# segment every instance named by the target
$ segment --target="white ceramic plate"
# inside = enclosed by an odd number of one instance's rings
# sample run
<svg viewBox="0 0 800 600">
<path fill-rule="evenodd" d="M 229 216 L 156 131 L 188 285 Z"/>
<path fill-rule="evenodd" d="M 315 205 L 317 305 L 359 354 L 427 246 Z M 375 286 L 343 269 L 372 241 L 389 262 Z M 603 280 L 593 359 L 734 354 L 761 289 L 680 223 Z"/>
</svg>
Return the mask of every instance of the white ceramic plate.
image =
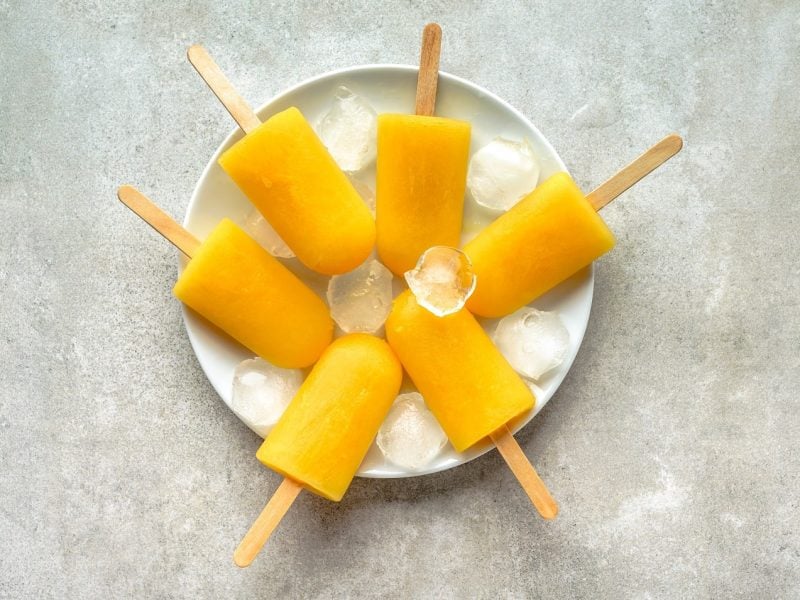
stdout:
<svg viewBox="0 0 800 600">
<path fill-rule="evenodd" d="M 313 126 L 330 109 L 337 86 L 343 85 L 366 98 L 378 112 L 413 112 L 417 67 L 401 65 L 369 65 L 349 68 L 321 75 L 300 84 L 277 96 L 257 111 L 262 120 L 291 106 L 297 106 Z M 436 115 L 470 121 L 473 127 L 471 153 L 498 136 L 529 140 L 540 161 L 542 181 L 552 173 L 566 169 L 556 152 L 532 123 L 508 104 L 479 86 L 449 74 L 440 73 Z M 581 344 L 589 316 L 593 292 L 593 270 L 587 268 L 532 304 L 539 309 L 558 311 L 570 334 L 571 347 L 564 363 L 537 382 L 537 407 L 512 425 L 515 432 L 527 424 L 552 396 L 567 373 Z M 224 216 L 241 223 L 253 207 L 217 163 L 217 158 L 243 135 L 237 129 L 226 138 L 209 162 L 196 186 L 189 205 L 184 225 L 202 240 Z M 193 312 L 184 309 L 185 324 L 197 358 L 210 381 L 223 400 L 230 406 L 233 372 L 238 362 L 252 357 L 252 353 L 226 337 Z M 425 470 L 411 472 L 388 463 L 374 444 L 357 474 L 364 477 L 403 477 L 431 473 L 451 468 L 480 456 L 491 448 L 490 443 L 482 443 L 459 455 L 449 444 Z M 466 198 L 464 238 L 470 238 L 496 216 L 481 209 Z M 324 299 L 328 278 L 308 271 L 294 259 L 282 261 Z M 374 190 L 374 165 L 357 176 Z M 491 331 L 497 322 L 485 321 L 486 329 Z"/>
</svg>

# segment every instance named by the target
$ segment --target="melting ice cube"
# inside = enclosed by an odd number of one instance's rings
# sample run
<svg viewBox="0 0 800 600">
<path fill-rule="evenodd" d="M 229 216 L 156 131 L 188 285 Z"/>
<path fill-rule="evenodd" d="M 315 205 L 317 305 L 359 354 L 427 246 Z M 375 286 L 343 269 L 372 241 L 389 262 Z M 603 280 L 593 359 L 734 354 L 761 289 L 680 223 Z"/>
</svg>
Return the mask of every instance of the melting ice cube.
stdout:
<svg viewBox="0 0 800 600">
<path fill-rule="evenodd" d="M 318 122 L 317 131 L 321 139 L 342 170 L 352 172 L 359 171 L 373 162 L 376 156 L 377 138 L 377 113 L 364 99 L 345 87 L 341 86 L 336 90 L 333 108 Z"/>
<path fill-rule="evenodd" d="M 405 272 L 405 279 L 419 304 L 434 314 L 440 317 L 458 312 L 475 290 L 476 278 L 469 258 L 462 251 L 446 246 L 434 246 L 423 252 L 414 269 Z"/>
<path fill-rule="evenodd" d="M 284 369 L 273 365 L 260 358 L 244 360 L 236 367 L 233 380 L 232 409 L 244 422 L 264 438 L 271 431 L 298 390 L 303 380 L 302 370 L 296 369 Z"/>
<path fill-rule="evenodd" d="M 333 276 L 330 280 L 327 291 L 327 297 L 332 317 L 343 331 L 350 333 L 356 332 L 373 333 L 381 327 L 388 316 L 392 301 L 392 273 L 378 260 L 370 259 L 349 273 Z"/>
<path fill-rule="evenodd" d="M 421 395 L 416 392 L 399 395 L 377 434 L 376 443 L 386 458 L 395 465 L 412 470 L 422 469 L 436 457 L 447 442 L 447 438 L 434 416 L 427 408 Z"/>
<path fill-rule="evenodd" d="M 524 376 L 535 380 L 562 363 L 569 348 L 570 341 L 569 333 L 557 313 L 542 311 L 528 307 L 523 308 L 503 318 L 498 324 L 493 337 L 495 343 L 514 369 Z"/>
<path fill-rule="evenodd" d="M 536 187 L 539 178 L 540 168 L 532 149 L 527 141 L 519 142 L 498 137 L 475 153 L 470 161 L 467 180 L 467 185 L 471 195 L 477 203 L 487 208 L 505 212 Z"/>
<path fill-rule="evenodd" d="M 244 222 L 243 229 L 273 256 L 283 258 L 293 258 L 295 254 L 270 224 L 257 209 L 253 209 Z"/>
<path fill-rule="evenodd" d="M 352 176 L 349 177 L 349 178 L 354 188 L 360 195 L 374 217 L 376 213 L 376 200 L 374 191 L 367 184 Z"/>
</svg>

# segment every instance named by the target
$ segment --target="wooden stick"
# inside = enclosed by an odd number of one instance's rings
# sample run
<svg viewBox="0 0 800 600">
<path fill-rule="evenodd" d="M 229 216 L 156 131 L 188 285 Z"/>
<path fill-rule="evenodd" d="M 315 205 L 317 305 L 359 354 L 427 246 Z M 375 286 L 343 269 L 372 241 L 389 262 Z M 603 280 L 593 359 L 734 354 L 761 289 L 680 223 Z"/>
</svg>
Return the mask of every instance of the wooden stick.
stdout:
<svg viewBox="0 0 800 600">
<path fill-rule="evenodd" d="M 118 189 L 118 199 L 129 208 L 188 257 L 191 258 L 200 245 L 200 241 L 134 187 L 125 184 Z"/>
<path fill-rule="evenodd" d="M 234 563 L 241 568 L 249 566 L 291 506 L 303 488 L 300 484 L 289 478 L 284 478 L 282 482 L 256 520 L 245 535 L 234 553 Z"/>
<path fill-rule="evenodd" d="M 594 208 L 598 211 L 609 203 L 681 150 L 683 142 L 680 136 L 676 134 L 671 134 L 652 147 L 589 194 L 586 198 Z"/>
<path fill-rule="evenodd" d="M 554 519 L 558 513 L 558 506 L 545 485 L 506 425 L 503 426 L 490 435 L 498 450 L 541 516 L 546 519 Z"/>
<path fill-rule="evenodd" d="M 442 33 L 439 25 L 435 23 L 430 23 L 424 28 L 423 32 L 415 106 L 415 115 L 430 116 L 434 114 L 438 82 L 439 66 Z"/>
<path fill-rule="evenodd" d="M 241 97 L 216 63 L 202 45 L 193 45 L 188 49 L 187 56 L 190 62 L 240 127 L 245 133 L 249 133 L 260 125 L 261 121 L 246 101 Z"/>
</svg>

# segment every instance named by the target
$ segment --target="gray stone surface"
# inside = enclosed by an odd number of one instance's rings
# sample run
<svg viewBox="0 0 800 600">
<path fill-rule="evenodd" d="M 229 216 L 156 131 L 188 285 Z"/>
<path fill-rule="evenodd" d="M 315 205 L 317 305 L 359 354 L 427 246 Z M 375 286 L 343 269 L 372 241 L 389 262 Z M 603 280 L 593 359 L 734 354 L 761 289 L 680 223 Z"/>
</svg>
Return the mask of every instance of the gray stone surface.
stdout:
<svg viewBox="0 0 800 600">
<path fill-rule="evenodd" d="M 796 2 L 556 2 L 525 6 L 512 2 L 292 3 L 208 2 L 21 2 L 0 0 L 0 489 L 0 597 L 497 597 L 629 598 L 800 597 L 800 416 L 796 394 L 800 385 L 800 208 L 796 170 L 800 153 L 800 5 Z M 550 524 L 537 518 L 495 452 L 447 473 L 409 480 L 357 480 L 340 506 L 304 494 L 253 568 L 239 571 L 230 561 L 233 547 L 279 479 L 253 460 L 259 440 L 220 402 L 194 358 L 170 289 L 176 274 L 175 252 L 115 201 L 114 189 L 125 181 L 155 192 L 168 212 L 180 216 L 205 162 L 233 125 L 183 58 L 188 44 L 201 40 L 234 75 L 244 95 L 256 104 L 313 74 L 362 62 L 415 62 L 420 27 L 430 19 L 444 25 L 443 69 L 483 84 L 529 115 L 552 142 L 584 188 L 599 182 L 665 132 L 676 130 L 687 139 L 683 154 L 603 212 L 620 242 L 600 263 L 592 319 L 579 357 L 557 396 L 519 438 L 562 505 L 560 517 Z"/>
</svg>

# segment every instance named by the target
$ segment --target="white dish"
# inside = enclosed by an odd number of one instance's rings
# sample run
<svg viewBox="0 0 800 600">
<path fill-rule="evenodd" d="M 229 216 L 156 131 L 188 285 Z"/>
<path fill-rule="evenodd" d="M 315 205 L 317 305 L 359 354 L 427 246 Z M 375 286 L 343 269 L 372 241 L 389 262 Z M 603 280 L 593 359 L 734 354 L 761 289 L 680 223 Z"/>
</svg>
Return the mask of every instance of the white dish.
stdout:
<svg viewBox="0 0 800 600">
<path fill-rule="evenodd" d="M 366 98 L 378 112 L 413 112 L 417 67 L 401 65 L 368 65 L 349 68 L 321 75 L 289 89 L 262 106 L 257 112 L 262 119 L 291 106 L 297 106 L 311 123 L 315 124 L 331 106 L 336 88 L 342 84 Z M 529 140 L 541 163 L 540 182 L 553 173 L 567 169 L 556 152 L 533 124 L 511 106 L 481 87 L 452 75 L 440 73 L 436 115 L 471 121 L 473 129 L 471 153 L 498 136 Z M 593 270 L 588 267 L 531 305 L 541 309 L 558 311 L 570 334 L 571 346 L 566 359 L 561 366 L 545 375 L 538 383 L 537 405 L 534 411 L 512 424 L 514 432 L 526 425 L 554 394 L 568 371 L 581 344 L 588 321 L 593 293 Z M 252 206 L 217 163 L 218 157 L 243 135 L 237 128 L 225 139 L 209 162 L 196 186 L 183 224 L 202 240 L 224 216 L 241 223 Z M 202 368 L 221 398 L 230 406 L 232 380 L 235 367 L 241 361 L 254 355 L 230 339 L 192 312 L 184 308 L 184 320 L 190 340 Z M 374 444 L 361 466 L 358 476 L 386 478 L 422 475 L 451 468 L 480 456 L 493 447 L 485 441 L 459 455 L 449 444 L 425 470 L 410 472 L 388 463 Z M 465 214 L 465 238 L 474 234 L 495 217 L 467 199 Z M 282 260 L 324 299 L 328 278 L 308 271 L 294 259 Z M 374 188 L 374 166 L 357 176 Z M 488 321 L 484 323 L 490 332 L 496 322 Z"/>
</svg>

